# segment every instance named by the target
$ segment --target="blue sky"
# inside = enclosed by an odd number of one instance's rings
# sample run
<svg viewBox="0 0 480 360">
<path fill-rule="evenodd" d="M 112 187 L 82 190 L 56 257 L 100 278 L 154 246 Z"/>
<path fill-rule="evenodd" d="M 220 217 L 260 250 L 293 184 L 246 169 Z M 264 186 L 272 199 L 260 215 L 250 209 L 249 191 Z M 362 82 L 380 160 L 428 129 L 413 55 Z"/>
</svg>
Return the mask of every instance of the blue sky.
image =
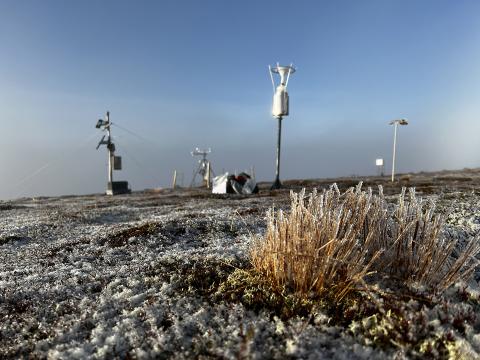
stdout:
<svg viewBox="0 0 480 360">
<path fill-rule="evenodd" d="M 291 110 L 283 125 L 282 179 L 374 174 L 376 157 L 383 157 L 390 169 L 393 129 L 386 124 L 394 118 L 407 117 L 411 124 L 399 130 L 397 169 L 402 172 L 480 166 L 480 46 L 480 3 L 476 1 L 392 0 L 370 1 L 92 1 L 38 1 L 0 0 L 0 162 L 3 171 L 0 177 L 0 198 L 103 192 L 106 180 L 106 149 L 94 150 L 101 135 L 94 127 L 96 120 L 110 110 L 113 121 L 141 136 L 136 137 L 118 128 L 114 130 L 119 155 L 123 156 L 124 170 L 115 174 L 117 179 L 129 180 L 134 189 L 168 186 L 174 168 L 184 174 L 185 184 L 189 183 L 195 162 L 189 153 L 194 147 L 212 147 L 213 170 L 243 170 L 254 166 L 259 180 L 274 179 L 276 122 L 270 115 L 272 91 L 267 64 L 293 62 L 298 67 L 289 84 Z"/>
</svg>

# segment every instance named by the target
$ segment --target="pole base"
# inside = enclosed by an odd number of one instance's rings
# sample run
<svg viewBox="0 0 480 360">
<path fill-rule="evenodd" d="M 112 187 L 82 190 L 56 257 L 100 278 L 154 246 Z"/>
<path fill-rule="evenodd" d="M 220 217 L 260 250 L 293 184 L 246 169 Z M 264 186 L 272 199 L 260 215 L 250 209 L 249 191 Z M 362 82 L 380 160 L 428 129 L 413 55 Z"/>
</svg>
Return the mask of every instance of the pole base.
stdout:
<svg viewBox="0 0 480 360">
<path fill-rule="evenodd" d="M 271 190 L 279 189 L 282 188 L 282 185 L 279 179 L 277 178 L 274 182 L 271 187 Z"/>
<path fill-rule="evenodd" d="M 128 182 L 126 181 L 114 181 L 112 182 L 108 182 L 107 185 L 106 195 L 129 194 L 131 191 L 128 186 Z"/>
</svg>

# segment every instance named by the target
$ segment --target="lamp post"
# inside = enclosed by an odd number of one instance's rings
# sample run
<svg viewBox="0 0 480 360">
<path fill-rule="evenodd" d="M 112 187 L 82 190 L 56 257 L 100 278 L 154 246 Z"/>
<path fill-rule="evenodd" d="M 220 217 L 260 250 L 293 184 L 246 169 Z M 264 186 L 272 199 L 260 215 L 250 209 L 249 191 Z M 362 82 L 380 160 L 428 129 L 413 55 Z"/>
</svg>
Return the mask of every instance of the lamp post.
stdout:
<svg viewBox="0 0 480 360">
<path fill-rule="evenodd" d="M 398 125 L 408 125 L 408 120 L 406 119 L 397 119 L 399 120 L 394 120 L 389 123 L 389 125 L 394 125 L 394 133 L 393 150 L 392 169 L 391 179 L 392 183 L 394 181 L 395 169 L 396 146 L 397 130 Z"/>
<path fill-rule="evenodd" d="M 269 66 L 269 72 L 271 77 L 274 95 L 273 94 L 272 116 L 278 120 L 276 156 L 276 177 L 271 189 L 278 189 L 281 187 L 280 176 L 280 163 L 281 141 L 282 118 L 289 115 L 289 97 L 287 91 L 288 81 L 291 74 L 295 72 L 295 69 L 292 64 L 288 66 L 281 66 L 277 63 L 275 67 Z M 280 77 L 280 84 L 276 86 L 273 78 L 273 74 L 278 74 Z"/>
</svg>

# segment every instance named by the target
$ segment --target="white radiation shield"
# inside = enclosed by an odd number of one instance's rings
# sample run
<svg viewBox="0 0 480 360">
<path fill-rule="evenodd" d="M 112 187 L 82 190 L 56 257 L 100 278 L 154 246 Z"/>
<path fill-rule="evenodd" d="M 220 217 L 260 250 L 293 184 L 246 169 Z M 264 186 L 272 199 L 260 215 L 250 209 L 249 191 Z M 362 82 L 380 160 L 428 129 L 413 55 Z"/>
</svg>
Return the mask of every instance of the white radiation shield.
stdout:
<svg viewBox="0 0 480 360">
<path fill-rule="evenodd" d="M 278 118 L 289 115 L 289 98 L 287 90 L 288 83 L 290 75 L 295 71 L 294 65 L 286 66 L 280 66 L 278 64 L 274 67 L 269 66 L 270 73 L 274 90 L 272 109 L 272 113 L 273 117 Z M 275 87 L 275 83 L 273 79 L 273 74 L 278 74 L 280 77 L 280 84 Z"/>
</svg>

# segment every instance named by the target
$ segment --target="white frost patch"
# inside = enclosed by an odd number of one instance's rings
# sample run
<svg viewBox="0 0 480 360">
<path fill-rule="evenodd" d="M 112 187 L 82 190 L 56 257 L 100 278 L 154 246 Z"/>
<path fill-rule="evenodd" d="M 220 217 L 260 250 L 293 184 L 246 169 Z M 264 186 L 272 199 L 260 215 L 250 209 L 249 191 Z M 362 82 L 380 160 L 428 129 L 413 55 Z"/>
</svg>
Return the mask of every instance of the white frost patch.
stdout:
<svg viewBox="0 0 480 360">
<path fill-rule="evenodd" d="M 191 269 L 198 261 L 227 262 L 246 259 L 252 233 L 259 234 L 264 231 L 264 210 L 239 218 L 233 211 L 239 206 L 255 209 L 259 206 L 269 207 L 272 199 L 250 198 L 232 200 L 217 198 L 197 199 L 185 197 L 172 205 L 159 195 L 134 195 L 123 198 L 89 197 L 39 200 L 35 205 L 4 212 L 0 218 L 0 236 L 19 238 L 1 246 L 0 286 L 0 356 L 61 359 L 150 358 L 174 358 L 185 359 L 203 356 L 231 359 L 245 358 L 258 359 L 266 358 L 283 359 L 290 355 L 297 358 L 356 359 L 376 359 L 393 358 L 396 354 L 366 345 L 362 338 L 356 338 L 342 328 L 330 325 L 328 316 L 321 313 L 309 320 L 295 318 L 284 322 L 266 312 L 255 313 L 236 303 L 217 302 L 186 290 L 184 284 L 188 274 L 180 270 Z M 458 208 L 448 219 L 450 235 L 460 237 L 476 236 L 480 230 L 480 197 L 471 195 L 470 200 L 458 201 Z M 480 354 L 480 335 L 476 332 L 480 324 L 465 328 L 465 338 L 457 344 L 462 352 L 472 358 Z M 438 308 L 428 314 L 428 324 L 440 331 L 444 325 L 438 319 Z M 127 230 L 156 223 L 155 231 L 147 234 L 136 233 L 132 235 Z M 470 285 L 471 294 L 479 298 L 479 290 Z M 19 307 L 14 312 L 9 304 Z"/>
</svg>

